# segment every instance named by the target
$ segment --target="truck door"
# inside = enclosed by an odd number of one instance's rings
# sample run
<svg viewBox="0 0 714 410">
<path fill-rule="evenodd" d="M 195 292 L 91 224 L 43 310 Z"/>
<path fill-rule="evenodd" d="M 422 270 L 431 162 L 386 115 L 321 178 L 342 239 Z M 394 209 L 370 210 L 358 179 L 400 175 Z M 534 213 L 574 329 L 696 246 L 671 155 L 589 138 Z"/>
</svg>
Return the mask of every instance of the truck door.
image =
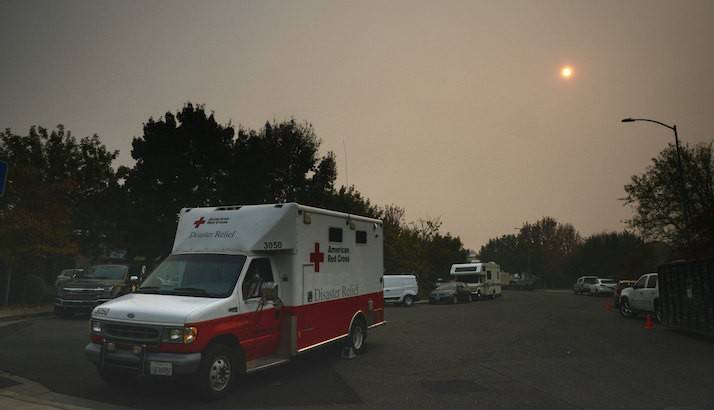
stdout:
<svg viewBox="0 0 714 410">
<path fill-rule="evenodd" d="M 279 283 L 276 281 L 277 275 L 273 271 L 269 258 L 260 257 L 252 259 L 241 283 L 242 302 L 241 311 L 247 315 L 250 324 L 252 337 L 242 342 L 246 351 L 247 359 L 251 360 L 255 358 L 267 356 L 276 352 L 280 339 L 280 309 L 276 308 L 273 301 L 264 300 L 262 293 L 262 286 L 267 283 Z"/>
<path fill-rule="evenodd" d="M 646 282 L 648 277 L 649 276 L 645 275 L 639 278 L 639 279 L 633 287 L 630 299 L 630 303 L 631 307 L 637 310 L 645 310 L 645 305 L 643 301 L 645 294 L 645 290 Z"/>
<path fill-rule="evenodd" d="M 644 296 L 643 299 L 643 309 L 649 311 L 654 312 L 654 301 L 657 296 L 657 283 L 658 275 L 650 275 L 647 282 L 645 289 L 643 291 Z"/>
</svg>

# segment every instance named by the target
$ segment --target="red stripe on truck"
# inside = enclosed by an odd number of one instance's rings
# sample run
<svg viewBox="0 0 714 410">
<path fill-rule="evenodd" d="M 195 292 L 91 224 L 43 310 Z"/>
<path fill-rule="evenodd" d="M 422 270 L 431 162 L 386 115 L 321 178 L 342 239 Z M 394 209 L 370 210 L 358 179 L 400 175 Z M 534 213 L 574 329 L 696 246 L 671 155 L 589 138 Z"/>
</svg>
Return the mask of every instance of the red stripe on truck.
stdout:
<svg viewBox="0 0 714 410">
<path fill-rule="evenodd" d="M 290 316 L 297 316 L 297 351 L 303 350 L 347 334 L 353 317 L 360 312 L 365 316 L 368 326 L 384 322 L 384 305 L 382 292 L 332 300 L 299 306 L 283 306 L 277 310 L 273 307 L 258 311 L 238 314 L 217 319 L 185 324 L 197 328 L 197 340 L 191 344 L 161 344 L 159 351 L 185 353 L 203 351 L 209 343 L 219 337 L 228 337 L 238 341 L 248 361 L 273 354 L 277 348 L 281 337 L 287 337 L 291 335 L 281 335 L 281 320 L 289 320 Z"/>
</svg>

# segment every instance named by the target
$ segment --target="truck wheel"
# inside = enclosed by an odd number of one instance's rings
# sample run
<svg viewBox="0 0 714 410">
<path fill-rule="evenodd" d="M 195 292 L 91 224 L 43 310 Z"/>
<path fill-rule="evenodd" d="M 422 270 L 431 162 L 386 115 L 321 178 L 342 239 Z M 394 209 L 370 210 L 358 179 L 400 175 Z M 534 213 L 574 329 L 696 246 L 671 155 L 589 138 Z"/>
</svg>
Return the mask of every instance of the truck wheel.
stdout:
<svg viewBox="0 0 714 410">
<path fill-rule="evenodd" d="M 476 294 L 476 299 L 479 300 L 481 299 L 481 293 L 479 289 Z"/>
<path fill-rule="evenodd" d="M 467 302 L 470 303 L 473 301 L 472 295 L 469 292 Z"/>
<path fill-rule="evenodd" d="M 202 354 L 201 364 L 198 371 L 195 376 L 195 385 L 201 397 L 207 400 L 215 400 L 226 396 L 234 386 L 237 378 L 241 372 L 241 364 L 234 350 L 227 346 L 222 344 L 213 344 L 206 349 Z"/>
<path fill-rule="evenodd" d="M 659 300 L 655 300 L 654 303 L 655 314 L 655 318 L 658 323 L 663 323 L 664 318 L 663 316 L 663 312 L 661 306 L 661 304 Z"/>
<path fill-rule="evenodd" d="M 453 295 L 451 300 L 452 304 L 458 304 L 459 302 L 458 296 L 457 295 Z"/>
<path fill-rule="evenodd" d="M 363 320 L 360 318 L 356 318 L 350 330 L 349 335 L 347 339 L 347 346 L 352 348 L 357 355 L 364 352 L 365 343 L 367 336 L 367 330 Z"/>
<path fill-rule="evenodd" d="M 635 315 L 631 307 L 627 298 L 621 298 L 619 306 L 619 310 L 621 315 L 626 318 L 631 318 Z"/>
<path fill-rule="evenodd" d="M 414 302 L 414 297 L 411 295 L 406 295 L 403 300 L 402 304 L 406 307 L 410 307 L 413 306 Z"/>
</svg>

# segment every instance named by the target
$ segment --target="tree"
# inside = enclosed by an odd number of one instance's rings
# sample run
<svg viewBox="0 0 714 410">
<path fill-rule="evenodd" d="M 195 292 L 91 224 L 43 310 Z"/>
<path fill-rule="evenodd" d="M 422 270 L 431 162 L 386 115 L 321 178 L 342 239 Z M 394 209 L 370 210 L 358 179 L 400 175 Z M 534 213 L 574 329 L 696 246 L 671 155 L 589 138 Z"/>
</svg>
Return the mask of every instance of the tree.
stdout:
<svg viewBox="0 0 714 410">
<path fill-rule="evenodd" d="M 336 165 L 334 153 L 328 152 L 323 158 L 318 155 L 321 142 L 309 123 L 299 123 L 292 119 L 287 121 L 267 123 L 258 131 L 240 128 L 235 144 L 234 165 L 229 182 L 229 197 L 232 202 L 250 204 L 276 202 L 298 202 L 318 204 L 332 201 L 330 197 L 334 192 L 334 184 L 336 177 Z"/>
<path fill-rule="evenodd" d="M 268 122 L 259 131 L 240 128 L 237 134 L 232 126 L 218 124 L 212 114 L 207 114 L 203 106 L 188 103 L 175 115 L 169 112 L 157 121 L 151 118 L 145 123 L 143 136 L 134 138 L 132 156 L 137 162 L 126 174 L 127 194 L 132 205 L 130 223 L 133 253 L 152 257 L 168 254 L 175 233 L 178 211 L 185 207 L 251 204 L 294 201 L 319 206 L 332 203 L 359 204 L 364 203 L 356 191 L 347 189 L 335 192 L 336 166 L 333 152 L 319 157 L 320 141 L 311 125 L 290 120 L 281 122 Z"/>
<path fill-rule="evenodd" d="M 685 179 L 683 185 L 677 170 L 677 160 L 676 147 L 670 143 L 653 161 L 643 174 L 633 176 L 630 183 L 624 186 L 627 195 L 624 199 L 625 204 L 635 209 L 635 216 L 628 221 L 629 226 L 639 231 L 646 240 L 663 241 L 673 246 L 680 256 L 699 256 L 714 254 L 714 157 L 711 143 L 692 146 L 686 144 L 680 148 Z M 687 203 L 688 212 L 685 212 L 685 199 Z"/>
<path fill-rule="evenodd" d="M 0 262 L 6 270 L 15 272 L 17 280 L 29 273 L 38 274 L 48 281 L 54 272 L 71 263 L 71 257 L 80 252 L 89 256 L 98 255 L 106 242 L 105 238 L 113 236 L 111 221 L 116 221 L 116 215 L 107 215 L 117 202 L 104 202 L 118 190 L 116 175 L 111 164 L 118 153 L 108 151 L 96 135 L 77 140 L 61 125 L 50 132 L 43 127 L 31 127 L 27 135 L 15 135 L 8 129 L 0 134 L 0 157 L 8 161 L 10 165 L 7 193 L 0 208 Z"/>
<path fill-rule="evenodd" d="M 623 232 L 606 232 L 595 234 L 587 238 L 571 255 L 567 263 L 566 271 L 570 273 L 570 280 L 574 281 L 580 275 L 590 275 L 620 279 L 633 279 L 644 273 L 656 271 L 659 265 L 668 257 L 668 248 L 660 243 L 647 243 L 640 237 L 631 232 L 625 231 Z"/>
<path fill-rule="evenodd" d="M 448 278 L 450 266 L 455 263 L 466 262 L 467 254 L 460 239 L 448 233 L 444 234 L 440 233 L 441 223 L 440 219 L 423 219 L 410 223 L 404 223 L 405 210 L 395 205 L 390 205 L 381 209 L 380 213 L 383 220 L 384 232 L 384 263 L 386 272 L 393 273 L 403 272 L 416 274 L 421 288 L 425 290 L 430 290 L 438 278 Z"/>
<path fill-rule="evenodd" d="M 534 223 L 524 223 L 517 236 L 511 235 L 505 235 L 496 239 L 492 239 L 479 250 L 479 258 L 484 261 L 494 261 L 500 264 L 504 270 L 516 273 L 526 272 L 541 277 L 546 286 L 565 286 L 570 279 L 565 269 L 565 264 L 568 258 L 581 242 L 580 235 L 572 225 L 559 223 L 555 218 L 545 217 Z"/>
</svg>

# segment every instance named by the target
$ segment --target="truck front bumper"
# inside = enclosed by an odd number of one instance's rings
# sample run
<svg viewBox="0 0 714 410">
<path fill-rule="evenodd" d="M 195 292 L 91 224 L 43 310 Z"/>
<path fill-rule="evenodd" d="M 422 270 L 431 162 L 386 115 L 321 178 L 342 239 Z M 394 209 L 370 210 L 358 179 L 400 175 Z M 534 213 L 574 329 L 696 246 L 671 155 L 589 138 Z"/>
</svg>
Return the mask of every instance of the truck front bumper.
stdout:
<svg viewBox="0 0 714 410">
<path fill-rule="evenodd" d="M 60 298 L 55 298 L 55 308 L 78 310 L 91 310 L 96 306 L 111 300 L 110 298 L 85 299 L 77 300 Z"/>
<path fill-rule="evenodd" d="M 171 375 L 180 375 L 191 374 L 197 372 L 199 368 L 201 360 L 201 353 L 177 353 L 149 352 L 144 348 L 140 348 L 138 352 L 124 348 L 116 348 L 109 352 L 105 344 L 92 343 L 86 344 L 85 353 L 89 361 L 101 368 L 107 368 L 131 372 L 136 374 L 151 375 L 152 362 L 164 364 L 171 363 Z"/>
</svg>

